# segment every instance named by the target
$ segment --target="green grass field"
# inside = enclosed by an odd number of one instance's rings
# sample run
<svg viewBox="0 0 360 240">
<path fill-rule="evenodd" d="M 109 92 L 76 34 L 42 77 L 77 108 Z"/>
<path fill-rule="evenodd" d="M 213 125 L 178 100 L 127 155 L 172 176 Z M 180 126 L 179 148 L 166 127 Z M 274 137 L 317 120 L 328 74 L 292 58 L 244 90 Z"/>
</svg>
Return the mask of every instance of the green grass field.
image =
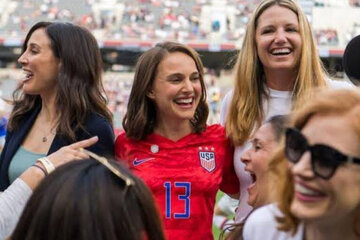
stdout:
<svg viewBox="0 0 360 240">
<path fill-rule="evenodd" d="M 217 240 L 218 240 L 221 233 L 221 230 L 219 229 L 215 226 L 214 225 L 212 229 L 213 231 L 214 239 Z M 220 191 L 218 191 L 216 198 L 216 203 L 217 203 L 219 199 L 223 196 L 224 193 Z"/>
</svg>

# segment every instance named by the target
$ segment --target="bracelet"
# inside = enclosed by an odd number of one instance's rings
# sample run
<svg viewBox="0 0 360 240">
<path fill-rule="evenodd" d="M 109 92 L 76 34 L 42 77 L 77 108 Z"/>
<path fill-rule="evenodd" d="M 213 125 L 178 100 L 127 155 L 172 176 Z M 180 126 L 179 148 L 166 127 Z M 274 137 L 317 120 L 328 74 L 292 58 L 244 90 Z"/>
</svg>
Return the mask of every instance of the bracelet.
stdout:
<svg viewBox="0 0 360 240">
<path fill-rule="evenodd" d="M 44 174 L 46 177 L 48 175 L 46 171 L 41 167 L 38 165 L 34 164 L 30 166 L 35 167 L 41 170 Z"/>
<path fill-rule="evenodd" d="M 53 170 L 54 172 L 55 168 L 53 164 L 51 162 L 47 157 L 44 157 L 37 159 L 37 162 L 43 163 L 42 164 L 45 168 L 46 171 L 49 175 Z"/>
</svg>

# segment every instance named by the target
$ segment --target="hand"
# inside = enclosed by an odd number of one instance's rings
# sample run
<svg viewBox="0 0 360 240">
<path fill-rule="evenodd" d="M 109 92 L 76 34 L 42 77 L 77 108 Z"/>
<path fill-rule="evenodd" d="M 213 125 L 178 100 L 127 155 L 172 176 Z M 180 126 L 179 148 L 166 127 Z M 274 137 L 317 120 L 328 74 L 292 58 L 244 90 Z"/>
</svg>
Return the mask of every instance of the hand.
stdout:
<svg viewBox="0 0 360 240">
<path fill-rule="evenodd" d="M 86 153 L 79 151 L 80 148 L 84 148 L 88 147 L 92 145 L 98 141 L 98 137 L 96 136 L 85 140 L 79 141 L 70 145 L 65 146 L 61 148 L 57 151 L 53 153 L 46 157 L 52 162 L 55 168 L 56 168 L 68 162 L 75 160 L 79 160 L 89 158 L 89 157 Z"/>
</svg>

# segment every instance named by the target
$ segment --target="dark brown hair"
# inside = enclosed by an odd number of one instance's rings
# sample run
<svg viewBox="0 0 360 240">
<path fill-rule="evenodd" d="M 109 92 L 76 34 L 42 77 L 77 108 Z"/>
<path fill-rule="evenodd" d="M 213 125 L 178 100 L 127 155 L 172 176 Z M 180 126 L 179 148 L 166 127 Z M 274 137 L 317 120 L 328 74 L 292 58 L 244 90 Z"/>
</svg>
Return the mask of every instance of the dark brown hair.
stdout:
<svg viewBox="0 0 360 240">
<path fill-rule="evenodd" d="M 51 42 L 51 48 L 55 57 L 59 59 L 61 64 L 61 68 L 57 78 L 56 105 L 56 110 L 59 115 L 57 133 L 67 139 L 75 141 L 75 130 L 81 128 L 85 130 L 83 125 L 89 113 L 93 112 L 102 116 L 112 123 L 112 115 L 106 106 L 107 100 L 105 92 L 102 83 L 102 61 L 100 51 L 96 40 L 92 34 L 84 28 L 68 23 L 64 23 L 38 22 L 31 28 L 26 37 L 23 46 L 22 52 L 26 51 L 28 42 L 32 34 L 39 29 L 44 29 Z M 13 99 L 14 107 L 9 120 L 9 130 L 11 131 L 20 127 L 25 114 L 32 110 L 41 104 L 41 99 L 39 95 L 33 95 L 27 94 L 22 91 L 22 84 L 13 92 Z"/>
<path fill-rule="evenodd" d="M 141 240 L 145 239 L 152 240 L 165 240 L 161 221 L 151 192 L 142 181 L 133 175 L 117 162 L 110 161 L 111 165 L 127 177 L 131 179 L 136 183 L 126 188 L 125 181 L 113 173 L 103 165 L 93 159 L 70 162 L 62 166 L 47 177 L 34 192 L 27 204 L 11 239 L 16 240 L 65 240 L 69 239 L 86 240 L 109 240 L 118 239 Z"/>
<path fill-rule="evenodd" d="M 204 81 L 204 74 L 203 65 L 197 52 L 191 48 L 182 44 L 173 42 L 163 42 L 165 43 L 158 44 L 140 56 L 136 66 L 134 80 L 128 103 L 127 112 L 123 120 L 123 127 L 128 137 L 135 140 L 140 140 L 145 138 L 149 134 L 153 132 L 156 121 L 156 107 L 152 100 L 147 95 L 151 88 L 157 73 L 158 66 L 165 56 L 170 53 L 179 52 L 186 54 L 194 60 L 198 71 L 202 90 L 201 98 L 194 115 L 193 119 L 191 121 L 194 132 L 199 133 L 205 130 L 209 110 L 206 101 L 206 91 Z"/>
</svg>

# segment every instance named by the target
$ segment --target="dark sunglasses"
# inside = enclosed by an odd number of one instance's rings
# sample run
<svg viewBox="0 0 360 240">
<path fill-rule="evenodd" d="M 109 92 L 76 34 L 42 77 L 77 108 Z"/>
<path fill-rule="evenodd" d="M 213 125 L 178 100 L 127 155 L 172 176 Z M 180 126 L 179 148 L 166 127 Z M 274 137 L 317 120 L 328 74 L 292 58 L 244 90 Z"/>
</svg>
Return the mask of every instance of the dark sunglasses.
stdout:
<svg viewBox="0 0 360 240">
<path fill-rule="evenodd" d="M 297 163 L 305 152 L 309 151 L 311 155 L 311 164 L 312 170 L 316 176 L 327 180 L 331 178 L 334 174 L 339 166 L 346 163 L 353 163 L 360 164 L 360 159 L 354 157 L 348 156 L 333 148 L 329 146 L 322 144 L 309 145 L 307 140 L 303 134 L 297 129 L 293 128 L 287 128 L 286 133 L 285 154 L 288 160 L 293 163 Z"/>
</svg>

